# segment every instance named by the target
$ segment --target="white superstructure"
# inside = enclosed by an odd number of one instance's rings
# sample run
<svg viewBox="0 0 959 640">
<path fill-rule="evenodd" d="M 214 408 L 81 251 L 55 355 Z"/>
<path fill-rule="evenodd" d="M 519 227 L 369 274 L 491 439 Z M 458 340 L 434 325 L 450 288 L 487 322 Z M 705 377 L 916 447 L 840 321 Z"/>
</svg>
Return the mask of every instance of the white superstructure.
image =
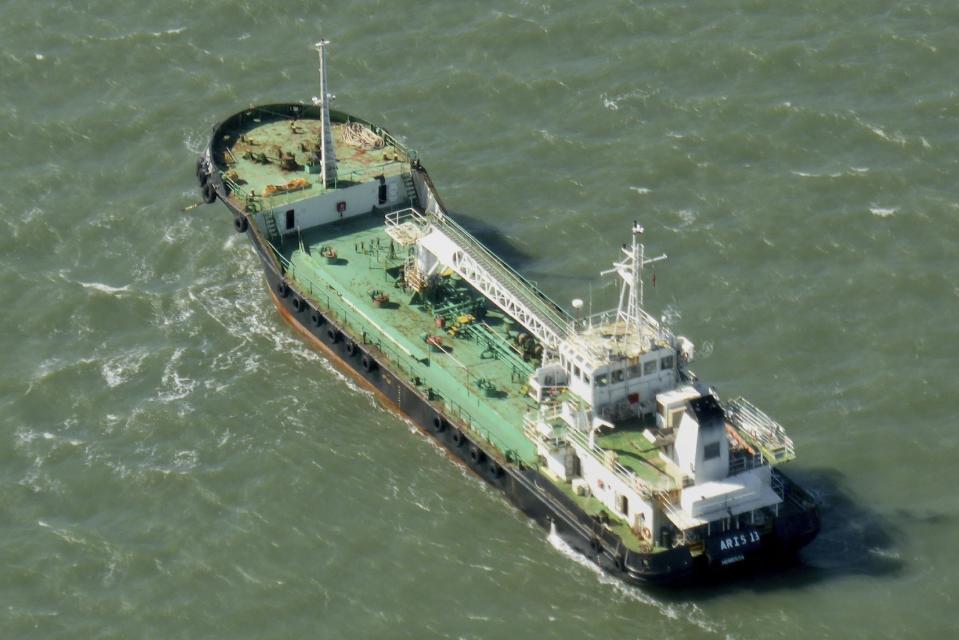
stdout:
<svg viewBox="0 0 959 640">
<path fill-rule="evenodd" d="M 643 271 L 647 265 L 666 259 L 665 255 L 647 258 L 640 224 L 633 225 L 630 243 L 622 246 L 623 257 L 601 275 L 615 274 L 621 281 L 617 308 L 578 319 L 561 310 L 450 219 L 427 193 L 428 212 L 410 209 L 386 215 L 387 232 L 399 245 L 414 248 L 407 266 L 407 282 L 424 285 L 447 269 L 455 272 L 526 329 L 543 348 L 526 387 L 540 408 L 526 417 L 524 434 L 536 444 L 545 469 L 584 500 L 597 499 L 609 516 L 623 521 L 651 545 L 690 544 L 716 533 L 760 523 L 777 514 L 784 495 L 769 465 L 793 457 L 792 444 L 777 423 L 742 399 L 723 407 L 712 390 L 699 382 L 688 368 L 694 353 L 690 340 L 674 334 L 643 309 Z"/>
<path fill-rule="evenodd" d="M 776 513 L 783 498 L 782 489 L 771 472 L 770 463 L 792 458 L 793 450 L 781 427 L 744 400 L 734 402 L 729 416 L 711 389 L 697 381 L 688 368 L 694 352 L 690 340 L 673 334 L 643 309 L 643 269 L 667 256 L 646 257 L 642 226 L 634 224 L 630 245 L 623 245 L 624 258 L 602 274 L 616 274 L 621 280 L 618 308 L 577 321 L 555 350 L 546 352 L 543 363 L 529 379 L 530 392 L 542 405 L 538 415 L 529 417 L 527 432 L 537 440 L 540 453 L 554 475 L 570 482 L 580 494 L 592 496 L 652 544 L 693 543 L 714 533 L 757 523 Z"/>
</svg>

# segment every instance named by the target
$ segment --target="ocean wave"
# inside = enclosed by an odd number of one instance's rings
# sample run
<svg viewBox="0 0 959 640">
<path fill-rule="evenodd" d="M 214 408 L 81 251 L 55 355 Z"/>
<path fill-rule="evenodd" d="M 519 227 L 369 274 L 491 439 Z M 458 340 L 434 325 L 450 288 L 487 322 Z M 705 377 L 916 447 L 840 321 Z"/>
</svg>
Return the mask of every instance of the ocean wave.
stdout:
<svg viewBox="0 0 959 640">
<path fill-rule="evenodd" d="M 185 148 L 194 154 L 199 155 L 205 150 L 208 139 L 207 133 L 203 131 L 189 131 L 185 133 L 182 141 Z"/>
<path fill-rule="evenodd" d="M 85 288 L 91 289 L 110 295 L 118 295 L 129 291 L 129 285 L 125 285 L 121 287 L 117 287 L 97 282 L 87 282 L 78 281 L 76 283 Z"/>
<path fill-rule="evenodd" d="M 169 403 L 184 399 L 191 394 L 193 390 L 197 385 L 197 381 L 188 377 L 180 376 L 176 368 L 185 350 L 183 347 L 177 347 L 164 369 L 161 379 L 162 384 L 167 388 L 167 390 L 159 392 L 157 398 L 164 403 Z"/>
<path fill-rule="evenodd" d="M 869 208 L 870 213 L 878 217 L 889 217 L 893 215 L 898 212 L 898 207 L 887 207 L 889 208 L 880 207 L 872 204 Z"/>
<path fill-rule="evenodd" d="M 800 177 L 811 178 L 837 178 L 843 175 L 841 172 L 835 172 L 827 174 L 823 174 L 800 171 L 793 170 L 791 173 Z"/>
<path fill-rule="evenodd" d="M 551 525 L 550 531 L 547 537 L 547 542 L 562 555 L 593 573 L 601 584 L 610 588 L 622 597 L 653 607 L 670 620 L 683 620 L 707 632 L 718 634 L 722 633 L 719 626 L 705 619 L 705 613 L 696 605 L 692 603 L 673 604 L 660 601 L 638 588 L 628 585 L 617 578 L 610 575 L 594 562 L 584 555 L 574 549 L 558 535 L 555 529 L 555 525 Z"/>
<path fill-rule="evenodd" d="M 145 350 L 135 350 L 132 352 L 123 354 L 109 359 L 101 365 L 101 374 L 109 387 L 114 388 L 124 383 L 139 372 L 142 364 L 148 354 Z"/>
</svg>

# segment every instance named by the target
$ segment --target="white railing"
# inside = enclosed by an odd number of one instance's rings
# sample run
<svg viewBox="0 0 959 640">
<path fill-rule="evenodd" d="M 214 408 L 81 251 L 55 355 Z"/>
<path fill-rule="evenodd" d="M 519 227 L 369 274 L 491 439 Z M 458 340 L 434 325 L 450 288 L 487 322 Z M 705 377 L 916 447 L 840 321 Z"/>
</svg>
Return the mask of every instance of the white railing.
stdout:
<svg viewBox="0 0 959 640">
<path fill-rule="evenodd" d="M 575 321 L 572 325 L 576 331 L 582 331 L 594 326 L 602 326 L 616 321 L 618 312 L 618 309 L 610 309 L 603 311 L 594 313 L 581 319 Z M 644 310 L 640 309 L 640 314 L 644 325 L 654 332 L 663 341 L 671 345 L 675 344 L 675 337 L 672 331 L 661 322 Z"/>
<path fill-rule="evenodd" d="M 668 490 L 672 488 L 672 483 L 668 481 L 660 482 L 651 482 L 640 477 L 616 460 L 609 457 L 609 452 L 594 443 L 590 443 L 587 435 L 576 429 L 568 428 L 565 433 L 566 440 L 585 452 L 628 486 L 643 494 L 650 495 L 655 492 Z"/>
<path fill-rule="evenodd" d="M 407 221 L 411 221 L 422 224 L 426 223 L 427 219 L 423 213 L 414 208 L 410 207 L 400 210 L 391 212 L 386 214 L 384 219 L 387 227 L 396 227 Z"/>
<path fill-rule="evenodd" d="M 782 462 L 795 458 L 795 451 L 793 441 L 786 434 L 785 430 L 781 425 L 748 401 L 740 397 L 726 403 L 726 414 L 732 424 L 759 448 L 767 458 L 775 462 Z"/>
</svg>

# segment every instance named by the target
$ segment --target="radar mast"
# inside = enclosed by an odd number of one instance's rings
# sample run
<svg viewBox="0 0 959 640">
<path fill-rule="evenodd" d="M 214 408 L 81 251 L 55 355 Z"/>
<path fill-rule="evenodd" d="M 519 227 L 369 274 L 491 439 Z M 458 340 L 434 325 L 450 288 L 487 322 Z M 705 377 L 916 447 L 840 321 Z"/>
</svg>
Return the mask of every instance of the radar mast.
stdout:
<svg viewBox="0 0 959 640">
<path fill-rule="evenodd" d="M 622 322 L 624 326 L 622 336 L 625 340 L 635 330 L 643 341 L 643 334 L 644 312 L 642 308 L 644 300 L 644 287 L 642 272 L 645 266 L 666 259 L 665 254 L 652 258 L 645 258 L 645 245 L 638 240 L 644 233 L 644 228 L 635 220 L 632 229 L 632 242 L 629 248 L 624 244 L 621 249 L 626 258 L 614 264 L 614 268 L 600 272 L 602 276 L 617 272 L 622 281 L 617 312 L 617 321 Z"/>
</svg>

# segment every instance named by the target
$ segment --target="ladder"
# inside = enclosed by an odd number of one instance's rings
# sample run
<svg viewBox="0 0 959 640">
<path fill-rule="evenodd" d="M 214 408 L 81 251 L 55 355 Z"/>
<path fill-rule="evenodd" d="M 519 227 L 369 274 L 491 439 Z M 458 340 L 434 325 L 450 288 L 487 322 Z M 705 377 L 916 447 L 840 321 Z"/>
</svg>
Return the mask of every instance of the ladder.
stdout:
<svg viewBox="0 0 959 640">
<path fill-rule="evenodd" d="M 412 205 L 417 205 L 418 197 L 411 173 L 405 173 L 401 175 L 401 179 L 404 185 L 406 197 Z"/>
<path fill-rule="evenodd" d="M 277 248 L 280 246 L 282 238 L 279 233 L 275 220 L 275 218 L 272 209 L 268 212 L 264 212 L 263 216 L 269 241 Z"/>
<path fill-rule="evenodd" d="M 443 264 L 447 264 L 485 296 L 525 327 L 548 348 L 557 349 L 570 330 L 570 317 L 529 282 L 510 268 L 468 233 L 445 216 L 434 219 L 433 231 L 420 240 L 420 244 L 440 259 Z"/>
</svg>

